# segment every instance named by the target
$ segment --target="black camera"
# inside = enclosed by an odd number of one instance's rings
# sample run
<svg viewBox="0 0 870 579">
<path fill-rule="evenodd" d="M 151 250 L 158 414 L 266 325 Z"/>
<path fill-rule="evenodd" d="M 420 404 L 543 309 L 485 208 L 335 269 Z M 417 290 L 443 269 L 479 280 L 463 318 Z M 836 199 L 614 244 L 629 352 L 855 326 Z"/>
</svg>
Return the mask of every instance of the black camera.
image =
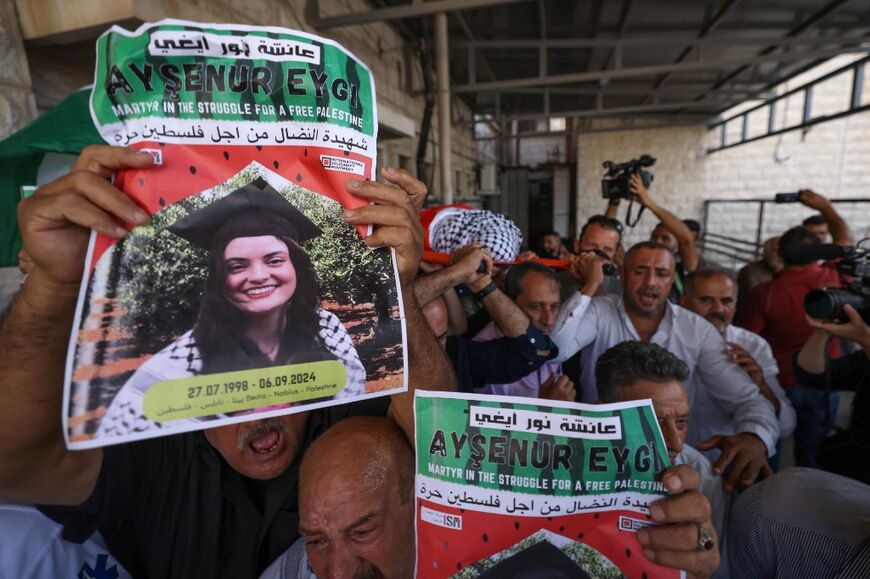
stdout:
<svg viewBox="0 0 870 579">
<path fill-rule="evenodd" d="M 829 244 L 819 244 L 805 247 L 820 249 L 824 247 L 837 248 L 838 254 L 834 256 L 835 250 L 831 249 L 832 257 L 824 257 L 820 259 L 832 259 L 843 257 L 836 265 L 837 269 L 841 274 L 856 278 L 842 289 L 818 289 L 812 290 L 805 296 L 804 305 L 806 313 L 811 317 L 827 321 L 848 322 L 848 317 L 844 310 L 844 305 L 851 305 L 859 314 L 865 322 L 870 323 L 870 250 Z"/>
<path fill-rule="evenodd" d="M 648 189 L 654 178 L 653 174 L 643 168 L 655 165 L 656 159 L 645 153 L 638 159 L 633 159 L 627 162 L 616 164 L 609 160 L 604 162 L 603 167 L 607 170 L 602 181 L 602 194 L 605 199 L 629 199 L 633 196 L 630 190 L 629 179 L 633 174 L 638 174 L 641 178 L 645 187 Z"/>
<path fill-rule="evenodd" d="M 614 276 L 618 274 L 618 267 L 614 264 L 609 256 L 600 249 L 593 249 L 589 250 L 584 250 L 580 253 L 590 252 L 594 253 L 599 257 L 608 261 L 602 265 L 602 271 L 605 276 Z"/>
</svg>

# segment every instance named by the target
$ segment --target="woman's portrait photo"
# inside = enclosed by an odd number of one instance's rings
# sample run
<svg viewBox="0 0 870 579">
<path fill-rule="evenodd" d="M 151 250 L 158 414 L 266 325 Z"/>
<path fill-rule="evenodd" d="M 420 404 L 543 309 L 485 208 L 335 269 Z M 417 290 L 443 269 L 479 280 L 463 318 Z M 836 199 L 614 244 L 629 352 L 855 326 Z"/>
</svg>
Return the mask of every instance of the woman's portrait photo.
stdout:
<svg viewBox="0 0 870 579">
<path fill-rule="evenodd" d="M 68 419 L 69 437 L 75 440 L 152 437 L 157 429 L 169 432 L 217 426 L 219 420 L 256 412 L 297 411 L 403 388 L 403 338 L 393 266 L 389 251 L 367 249 L 356 230 L 343 221 L 341 204 L 292 183 L 254 163 L 226 183 L 164 208 L 100 258 L 91 279 L 80 322 Z M 157 384 L 165 381 L 322 361 L 340 362 L 345 380 L 335 393 L 298 402 L 283 401 L 163 422 L 142 410 L 146 394 Z M 183 380 L 170 386 L 183 387 Z"/>
</svg>

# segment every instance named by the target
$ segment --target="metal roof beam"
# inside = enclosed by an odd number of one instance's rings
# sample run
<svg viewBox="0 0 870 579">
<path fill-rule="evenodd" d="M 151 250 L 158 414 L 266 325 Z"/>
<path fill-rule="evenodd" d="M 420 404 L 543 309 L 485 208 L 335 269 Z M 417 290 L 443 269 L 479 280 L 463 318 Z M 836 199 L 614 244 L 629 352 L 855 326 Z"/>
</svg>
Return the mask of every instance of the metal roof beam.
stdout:
<svg viewBox="0 0 870 579">
<path fill-rule="evenodd" d="M 496 6 L 530 1 L 532 0 L 434 0 L 426 2 L 416 2 L 361 12 L 349 13 L 320 18 L 316 0 L 309 0 L 309 21 L 317 30 L 324 30 L 338 27 L 422 17 L 440 13 L 448 13 L 453 11 Z M 314 10 L 310 9 L 313 4 Z"/>
<path fill-rule="evenodd" d="M 677 110 L 689 108 L 704 108 L 717 104 L 713 102 L 701 102 L 690 101 L 686 102 L 664 103 L 657 104 L 640 105 L 600 108 L 593 108 L 565 111 L 555 111 L 535 113 L 506 115 L 500 119 L 510 121 L 523 121 L 545 119 L 555 117 L 578 118 L 608 116 L 615 116 L 639 113 L 652 113 Z M 716 115 L 710 114 L 705 114 L 701 117 L 708 119 Z"/>
<path fill-rule="evenodd" d="M 870 46 L 855 46 L 779 54 L 769 54 L 744 58 L 724 58 L 669 64 L 631 67 L 598 71 L 588 71 L 538 77 L 532 77 L 459 85 L 454 86 L 451 90 L 456 93 L 498 91 L 517 88 L 576 83 L 603 79 L 626 78 L 654 75 L 667 72 L 671 73 L 689 71 L 729 69 L 735 67 L 767 62 L 788 61 L 795 61 L 820 58 L 828 58 L 848 52 L 870 52 Z"/>
<path fill-rule="evenodd" d="M 712 18 L 704 24 L 697 36 L 698 40 L 706 37 L 718 27 L 733 9 L 741 4 L 744 0 L 727 0 Z M 677 63 L 683 62 L 691 53 L 694 47 L 688 45 L 681 53 L 674 62 Z M 659 88 L 671 73 L 663 73 L 654 82 L 652 88 L 653 91 Z"/>
<path fill-rule="evenodd" d="M 519 88 L 502 90 L 502 94 L 520 94 L 541 95 L 546 92 L 553 95 L 593 96 L 602 93 L 606 96 L 626 96 L 645 95 L 650 93 L 649 83 L 637 83 L 635 84 L 581 87 L 573 88 L 563 87 L 541 88 Z M 656 91 L 655 94 L 670 92 L 674 93 L 695 90 L 700 90 L 709 86 L 709 82 L 698 82 L 694 83 L 672 82 Z M 733 88 L 716 90 L 716 95 L 727 96 L 745 97 L 749 95 L 757 94 L 758 86 L 762 83 L 758 83 L 752 88 Z"/>
<path fill-rule="evenodd" d="M 869 39 L 865 36 L 843 36 L 813 37 L 805 36 L 784 38 L 771 36 L 757 37 L 749 37 L 739 34 L 720 34 L 699 38 L 694 35 L 662 33 L 664 35 L 634 35 L 617 38 L 583 38 L 541 39 L 529 38 L 523 39 L 459 40 L 451 44 L 454 51 L 472 48 L 480 50 L 501 49 L 523 49 L 544 47 L 551 49 L 627 47 L 669 46 L 679 46 L 700 47 L 721 45 L 728 46 L 736 43 L 765 45 L 775 43 L 781 46 L 843 44 Z"/>
<path fill-rule="evenodd" d="M 624 0 L 621 9 L 620 16 L 617 28 L 617 38 L 621 38 L 627 29 L 629 19 L 634 0 Z M 622 68 L 622 47 L 618 45 L 613 47 L 610 51 L 602 69 L 617 68 Z"/>
<path fill-rule="evenodd" d="M 629 130 L 633 131 L 683 127 L 704 125 L 704 120 L 700 117 L 694 120 L 687 120 L 685 116 L 667 117 L 661 119 L 662 123 L 646 124 L 636 124 L 637 118 L 626 119 L 626 123 L 619 126 L 594 128 L 580 127 L 563 131 L 537 131 L 522 133 L 482 137 L 476 137 L 474 141 L 497 141 L 541 137 L 552 137 L 575 136 L 579 134 L 614 132 Z"/>
<path fill-rule="evenodd" d="M 785 39 L 790 38 L 799 37 L 809 30 L 811 27 L 829 16 L 842 6 L 851 0 L 832 0 L 797 26 L 793 28 L 780 40 L 770 45 L 760 52 L 758 56 L 765 56 L 770 54 L 782 46 Z M 722 79 L 714 83 L 712 87 L 698 98 L 702 98 L 711 92 L 723 86 L 746 70 L 750 66 L 757 63 L 752 62 L 741 65 L 728 74 Z"/>
</svg>

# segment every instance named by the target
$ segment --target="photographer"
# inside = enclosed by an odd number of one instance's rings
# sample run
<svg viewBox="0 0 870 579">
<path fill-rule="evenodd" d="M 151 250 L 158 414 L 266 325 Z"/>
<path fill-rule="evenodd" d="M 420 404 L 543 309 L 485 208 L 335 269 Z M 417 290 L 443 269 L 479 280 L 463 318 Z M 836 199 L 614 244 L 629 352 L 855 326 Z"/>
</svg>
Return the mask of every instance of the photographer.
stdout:
<svg viewBox="0 0 870 579">
<path fill-rule="evenodd" d="M 563 303 L 589 282 L 583 272 L 586 262 L 595 263 L 606 274 L 595 295 L 620 294 L 621 290 L 618 268 L 613 260 L 622 241 L 623 225 L 616 219 L 603 215 L 594 215 L 582 226 L 578 240 L 574 243 L 576 254 L 569 257 L 572 266 L 567 270 L 558 273 L 561 286 L 560 298 Z"/>
<path fill-rule="evenodd" d="M 753 288 L 740 315 L 740 326 L 762 336 L 770 344 L 780 369 L 780 381 L 797 413 L 797 426 L 795 432 L 795 461 L 798 466 L 816 466 L 815 453 L 819 444 L 827 436 L 829 428 L 825 423 L 825 415 L 836 415 L 837 393 L 826 393 L 804 386 L 792 371 L 792 359 L 810 337 L 813 330 L 803 319 L 804 299 L 811 289 L 823 287 L 840 287 L 844 280 L 833 262 L 818 263 L 818 258 L 804 253 L 813 251 L 812 247 L 820 243 L 818 236 L 802 225 L 787 230 L 780 238 L 780 252 L 784 266 L 772 279 Z M 809 190 L 801 190 L 798 199 L 804 205 L 818 210 L 827 220 L 835 242 L 842 245 L 851 245 L 852 237 L 848 227 L 827 199 Z M 839 339 L 832 344 L 833 356 L 840 356 Z"/>
<path fill-rule="evenodd" d="M 795 376 L 801 385 L 822 390 L 828 388 L 856 391 L 848 432 L 835 435 L 822 443 L 816 457 L 820 468 L 870 484 L 870 393 L 870 328 L 851 305 L 844 305 L 844 311 L 848 317 L 848 322 L 839 323 L 806 317 L 807 321 L 815 330 L 796 357 L 794 366 Z M 855 342 L 862 348 L 854 353 L 827 362 L 830 383 L 826 384 L 826 369 L 827 347 L 830 335 Z"/>
<path fill-rule="evenodd" d="M 833 205 L 827 198 L 809 189 L 803 189 L 798 192 L 798 201 L 805 206 L 818 211 L 819 215 L 807 218 L 802 225 L 813 232 L 822 243 L 832 242 L 838 245 L 852 245 L 854 240 L 850 230 L 844 219 L 838 214 Z M 819 224 L 819 217 L 823 220 L 824 224 Z"/>
<path fill-rule="evenodd" d="M 629 179 L 630 190 L 637 200 L 659 218 L 660 222 L 654 229 L 650 237 L 650 241 L 662 244 L 666 247 L 678 258 L 676 264 L 676 275 L 669 299 L 674 303 L 679 303 L 679 298 L 683 293 L 683 283 L 687 275 L 698 267 L 699 258 L 694 236 L 688 226 L 676 216 L 653 200 L 639 175 L 634 174 Z"/>
</svg>

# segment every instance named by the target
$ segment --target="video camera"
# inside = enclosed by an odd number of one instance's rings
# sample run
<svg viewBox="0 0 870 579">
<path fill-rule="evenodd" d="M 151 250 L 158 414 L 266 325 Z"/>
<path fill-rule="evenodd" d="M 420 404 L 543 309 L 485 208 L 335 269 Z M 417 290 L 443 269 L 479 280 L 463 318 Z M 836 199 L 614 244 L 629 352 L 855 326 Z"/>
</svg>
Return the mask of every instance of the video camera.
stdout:
<svg viewBox="0 0 870 579">
<path fill-rule="evenodd" d="M 603 162 L 603 167 L 607 170 L 602 181 L 602 194 L 605 199 L 630 199 L 632 195 L 629 184 L 629 178 L 634 174 L 638 174 L 641 178 L 645 187 L 649 188 L 655 175 L 642 169 L 655 164 L 656 159 L 645 153 L 638 159 L 633 159 L 627 162 L 616 164 L 609 160 Z"/>
<path fill-rule="evenodd" d="M 841 289 L 812 289 L 805 297 L 804 303 L 805 311 L 810 317 L 827 321 L 847 322 L 848 318 L 843 309 L 845 305 L 852 305 L 866 323 L 870 323 L 870 249 L 832 244 L 782 246 L 781 253 L 803 261 L 828 260 L 842 258 L 836 265 L 837 270 L 843 275 L 854 277 L 853 281 Z"/>
</svg>

